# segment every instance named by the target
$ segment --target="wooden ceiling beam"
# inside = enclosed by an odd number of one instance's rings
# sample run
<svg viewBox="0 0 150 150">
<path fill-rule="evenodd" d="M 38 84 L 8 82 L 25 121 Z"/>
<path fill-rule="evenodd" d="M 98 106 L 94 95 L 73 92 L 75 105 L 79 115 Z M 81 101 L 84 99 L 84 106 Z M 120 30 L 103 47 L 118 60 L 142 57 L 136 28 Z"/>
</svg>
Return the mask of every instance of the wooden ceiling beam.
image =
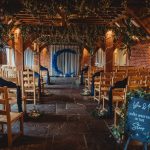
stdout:
<svg viewBox="0 0 150 150">
<path fill-rule="evenodd" d="M 33 16 L 29 15 L 16 15 L 13 17 L 20 18 L 40 18 L 45 17 L 47 19 L 63 19 L 60 17 L 46 17 L 46 15 L 40 15 L 40 17 Z M 111 13 L 112 14 L 101 14 L 98 16 L 93 15 L 92 17 L 92 15 L 85 18 L 96 18 L 105 17 L 114 16 L 114 17 L 118 15 L 119 14 L 115 14 Z M 73 18 L 84 18 L 86 17 L 75 15 L 71 15 L 73 16 L 71 16 L 67 17 L 72 19 Z"/>
<path fill-rule="evenodd" d="M 28 37 L 26 41 L 24 41 L 24 50 L 27 50 L 25 49 L 29 47 L 33 50 L 32 42 L 38 38 L 38 35 L 36 34 L 31 34 L 30 36 L 30 40 Z"/>
<path fill-rule="evenodd" d="M 105 25 L 109 22 L 76 22 L 76 24 L 85 24 L 98 25 Z"/>
<path fill-rule="evenodd" d="M 62 23 L 54 23 L 56 24 L 48 23 L 41 23 L 35 22 L 37 23 L 29 22 L 21 22 L 24 24 L 29 25 L 29 24 L 34 26 L 35 25 L 39 25 L 50 26 L 54 26 L 55 25 L 57 27 L 61 27 L 62 25 Z"/>
<path fill-rule="evenodd" d="M 150 31 L 145 25 L 144 23 L 143 25 L 143 23 L 135 13 L 134 11 L 129 8 L 127 8 L 127 13 L 136 20 L 138 24 L 142 27 L 143 27 L 143 28 L 146 32 L 146 34 L 147 32 L 149 36 L 150 35 Z"/>
<path fill-rule="evenodd" d="M 114 19 L 109 23 L 107 24 L 111 26 L 116 22 L 120 21 L 122 19 L 127 18 L 127 16 L 123 14 L 124 15 L 120 15 Z"/>
<path fill-rule="evenodd" d="M 23 21 L 21 20 L 27 21 L 25 20 L 29 21 L 27 20 L 32 21 L 50 21 L 48 22 L 55 21 L 63 21 L 60 19 L 56 19 L 52 20 L 48 19 L 40 19 L 42 20 L 35 18 L 20 18 L 19 20 Z"/>
<path fill-rule="evenodd" d="M 97 13 L 104 13 L 105 15 L 106 11 L 108 13 L 117 12 L 121 12 L 125 9 L 123 7 L 117 8 L 118 7 L 114 8 L 110 7 L 110 8 L 103 10 L 98 11 Z M 16 15 L 35 15 L 31 13 L 33 12 L 21 11 L 20 12 L 15 14 Z M 50 13 L 46 11 L 39 11 L 41 12 L 36 14 L 39 15 L 47 15 Z M 72 14 L 77 14 L 81 12 L 76 11 L 74 11 L 76 12 L 72 11 Z M 60 14 L 58 15 L 63 15 L 61 14 Z"/>
<path fill-rule="evenodd" d="M 94 22 L 92 23 L 101 22 L 108 22 L 112 20 L 110 19 L 104 19 L 100 20 L 69 20 L 69 22 L 73 23 L 77 23 L 80 22 L 78 23 L 83 22 Z"/>
</svg>

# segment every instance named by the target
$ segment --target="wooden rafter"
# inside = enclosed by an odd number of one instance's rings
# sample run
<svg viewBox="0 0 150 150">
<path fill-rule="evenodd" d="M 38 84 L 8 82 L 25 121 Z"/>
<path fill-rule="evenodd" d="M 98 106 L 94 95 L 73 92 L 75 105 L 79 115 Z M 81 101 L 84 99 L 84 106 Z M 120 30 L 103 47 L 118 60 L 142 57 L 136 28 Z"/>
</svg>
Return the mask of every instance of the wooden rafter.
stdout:
<svg viewBox="0 0 150 150">
<path fill-rule="evenodd" d="M 150 31 L 145 25 L 144 23 L 143 25 L 143 23 L 135 13 L 134 11 L 129 8 L 127 8 L 127 13 L 134 18 L 141 27 L 143 27 L 143 28 L 146 32 L 147 33 L 150 35 Z"/>
</svg>

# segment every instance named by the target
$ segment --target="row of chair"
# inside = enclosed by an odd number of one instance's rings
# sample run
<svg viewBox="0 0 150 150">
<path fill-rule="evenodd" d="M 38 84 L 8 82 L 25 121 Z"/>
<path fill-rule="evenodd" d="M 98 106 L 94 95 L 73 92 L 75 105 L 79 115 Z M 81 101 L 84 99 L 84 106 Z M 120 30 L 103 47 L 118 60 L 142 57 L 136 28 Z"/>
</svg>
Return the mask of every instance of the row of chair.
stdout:
<svg viewBox="0 0 150 150">
<path fill-rule="evenodd" d="M 126 103 L 126 95 L 128 91 L 137 89 L 138 88 L 144 88 L 148 91 L 150 92 L 150 69 L 148 68 L 125 67 L 123 67 L 121 68 L 117 68 L 112 72 L 105 72 L 101 70 L 100 75 L 95 77 L 94 84 L 94 97 L 93 95 L 94 100 L 98 101 L 98 103 L 102 105 L 102 109 L 104 110 L 108 110 L 106 109 L 106 105 L 110 105 L 110 103 L 112 103 L 112 107 L 114 110 L 114 126 L 117 126 L 118 115 L 120 117 L 122 117 L 121 110 L 122 105 L 125 103 Z M 93 71 L 89 70 L 87 76 L 88 76 L 85 80 L 85 88 L 87 88 L 90 90 L 91 90 L 92 80 L 93 75 L 95 74 L 95 71 Z M 126 84 L 120 86 L 119 87 L 119 83 L 123 83 L 120 81 L 125 81 L 126 79 Z M 115 85 L 117 85 L 118 83 L 118 86 Z M 111 102 L 110 100 L 111 98 Z"/>
<path fill-rule="evenodd" d="M 6 87 L 0 87 L 0 103 L 1 107 L 0 112 L 0 123 L 2 132 L 4 132 L 4 125 L 6 125 L 7 129 L 8 142 L 8 146 L 11 146 L 13 141 L 17 136 L 22 135 L 23 135 L 24 131 L 23 130 L 23 113 L 21 112 L 13 112 L 11 111 L 10 102 L 9 104 L 10 100 L 10 99 L 8 95 L 8 88 Z M 18 135 L 13 138 L 12 133 L 12 125 L 17 121 L 21 122 L 20 123 L 20 131 Z"/>
<path fill-rule="evenodd" d="M 13 123 L 19 120 L 20 122 L 20 131 L 18 135 L 22 135 L 23 133 L 23 112 L 12 112 L 11 108 L 12 104 L 16 104 L 17 102 L 17 98 L 16 87 L 20 86 L 20 91 L 21 89 L 22 95 L 23 111 L 26 112 L 26 100 L 28 99 L 28 95 L 32 95 L 30 94 L 33 93 L 33 100 L 35 105 L 37 100 L 36 95 L 39 95 L 39 89 L 37 85 L 38 85 L 38 81 L 35 77 L 35 74 L 33 70 L 27 69 L 21 72 L 14 70 L 16 69 L 12 69 L 8 68 L 10 69 L 3 69 L 0 74 L 1 80 L 5 82 L 5 84 L 8 84 L 8 89 L 6 86 L 0 87 L 0 123 L 2 131 L 3 133 L 4 129 L 4 128 L 5 123 L 7 127 L 8 145 L 9 146 L 11 146 L 13 141 L 16 138 L 12 138 L 12 127 Z M 1 85 L 3 84 L 1 83 L 0 83 Z M 9 85 L 10 83 L 11 85 L 11 86 Z"/>
<path fill-rule="evenodd" d="M 113 75 L 118 77 L 119 75 L 120 77 L 125 76 L 149 76 L 150 74 L 150 69 L 148 68 L 139 67 L 137 68 L 138 67 L 125 66 L 120 68 L 117 67 L 117 68 L 118 69 L 114 68 L 113 73 L 116 75 Z M 91 89 L 91 84 L 92 78 L 95 73 L 99 71 L 103 71 L 104 73 L 104 69 L 102 68 L 92 67 L 88 67 L 88 72 L 84 74 L 84 78 L 85 88 L 89 90 Z M 99 82 L 99 79 L 95 78 L 95 84 L 96 84 L 98 80 Z"/>
</svg>

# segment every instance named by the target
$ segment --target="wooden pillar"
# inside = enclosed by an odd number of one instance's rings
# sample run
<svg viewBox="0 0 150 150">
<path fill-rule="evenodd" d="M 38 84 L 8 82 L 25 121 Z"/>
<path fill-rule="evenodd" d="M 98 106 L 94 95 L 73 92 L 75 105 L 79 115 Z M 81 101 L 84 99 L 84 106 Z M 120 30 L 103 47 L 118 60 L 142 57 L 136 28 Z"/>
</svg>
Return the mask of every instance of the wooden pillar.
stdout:
<svg viewBox="0 0 150 150">
<path fill-rule="evenodd" d="M 50 55 L 48 49 L 46 47 L 44 48 L 40 51 L 40 63 L 39 64 L 45 67 L 50 68 Z"/>
<path fill-rule="evenodd" d="M 23 44 L 23 40 L 20 29 L 18 27 L 14 32 L 14 42 L 15 56 L 15 62 L 17 70 L 21 71 L 22 69 L 23 71 L 24 63 L 24 53 Z"/>
<path fill-rule="evenodd" d="M 112 72 L 113 70 L 113 53 L 115 48 L 114 47 L 114 42 L 113 44 L 114 37 L 114 33 L 110 30 L 111 31 L 107 31 L 105 41 L 105 71 L 108 72 Z"/>
<path fill-rule="evenodd" d="M 34 55 L 34 69 L 33 70 L 39 73 L 40 73 L 40 69 L 39 71 L 40 67 L 39 69 L 40 63 L 40 53 L 38 52 L 37 51 Z"/>
</svg>

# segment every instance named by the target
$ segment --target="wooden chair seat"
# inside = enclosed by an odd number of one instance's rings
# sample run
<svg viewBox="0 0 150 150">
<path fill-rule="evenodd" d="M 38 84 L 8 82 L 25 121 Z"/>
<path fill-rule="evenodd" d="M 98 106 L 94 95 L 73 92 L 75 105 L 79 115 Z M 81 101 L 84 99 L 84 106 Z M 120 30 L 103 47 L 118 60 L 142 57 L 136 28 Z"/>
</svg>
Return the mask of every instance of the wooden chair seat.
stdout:
<svg viewBox="0 0 150 150">
<path fill-rule="evenodd" d="M 17 120 L 21 117 L 22 117 L 23 113 L 21 111 L 20 113 L 16 112 L 10 112 L 10 122 L 12 123 Z M 2 123 L 6 124 L 7 122 L 7 116 L 5 115 L 0 115 L 0 123 Z"/>
</svg>

